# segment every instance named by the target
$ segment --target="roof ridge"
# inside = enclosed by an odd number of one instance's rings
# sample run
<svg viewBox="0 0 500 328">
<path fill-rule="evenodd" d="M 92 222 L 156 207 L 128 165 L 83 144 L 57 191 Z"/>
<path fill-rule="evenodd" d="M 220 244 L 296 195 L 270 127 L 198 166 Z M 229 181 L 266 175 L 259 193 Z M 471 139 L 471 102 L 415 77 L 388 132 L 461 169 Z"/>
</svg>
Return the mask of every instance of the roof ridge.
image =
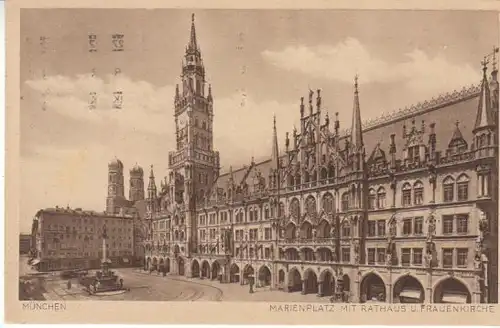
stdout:
<svg viewBox="0 0 500 328">
<path fill-rule="evenodd" d="M 365 120 L 362 124 L 362 130 L 371 129 L 381 125 L 423 112 L 435 107 L 439 107 L 450 103 L 458 101 L 476 94 L 481 91 L 481 84 L 473 84 L 468 87 L 464 86 L 460 91 L 454 90 L 450 92 L 441 93 L 439 96 L 430 98 L 431 99 L 398 109 L 390 113 L 384 114 L 376 118 Z M 347 128 L 342 131 L 341 136 L 350 135 L 351 128 Z"/>
</svg>

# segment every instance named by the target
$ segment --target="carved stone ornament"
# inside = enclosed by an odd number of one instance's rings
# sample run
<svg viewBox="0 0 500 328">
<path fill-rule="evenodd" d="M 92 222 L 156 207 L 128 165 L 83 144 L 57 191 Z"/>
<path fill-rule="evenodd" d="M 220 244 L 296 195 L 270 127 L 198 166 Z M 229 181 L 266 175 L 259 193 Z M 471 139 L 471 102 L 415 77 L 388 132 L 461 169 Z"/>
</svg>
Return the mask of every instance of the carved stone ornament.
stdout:
<svg viewBox="0 0 500 328">
<path fill-rule="evenodd" d="M 433 239 L 431 238 L 435 235 L 436 229 L 436 221 L 433 213 L 430 213 L 427 219 L 428 225 L 428 236 L 427 234 L 428 239 Z"/>
<path fill-rule="evenodd" d="M 489 231 L 489 221 L 487 216 L 485 212 L 481 210 L 479 212 L 479 224 L 480 230 L 483 234 Z"/>
</svg>

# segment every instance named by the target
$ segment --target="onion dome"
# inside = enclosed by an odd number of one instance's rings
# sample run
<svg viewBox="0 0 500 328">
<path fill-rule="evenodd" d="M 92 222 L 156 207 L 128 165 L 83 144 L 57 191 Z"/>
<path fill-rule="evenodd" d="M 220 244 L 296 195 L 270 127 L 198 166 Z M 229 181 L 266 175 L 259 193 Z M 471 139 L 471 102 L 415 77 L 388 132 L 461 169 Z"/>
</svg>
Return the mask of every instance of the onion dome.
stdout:
<svg viewBox="0 0 500 328">
<path fill-rule="evenodd" d="M 131 174 L 143 175 L 143 170 L 141 166 L 140 166 L 136 163 L 130 171 Z"/>
<path fill-rule="evenodd" d="M 123 169 L 123 164 L 119 159 L 115 157 L 113 160 L 112 159 L 108 165 L 108 167 L 111 169 Z"/>
</svg>

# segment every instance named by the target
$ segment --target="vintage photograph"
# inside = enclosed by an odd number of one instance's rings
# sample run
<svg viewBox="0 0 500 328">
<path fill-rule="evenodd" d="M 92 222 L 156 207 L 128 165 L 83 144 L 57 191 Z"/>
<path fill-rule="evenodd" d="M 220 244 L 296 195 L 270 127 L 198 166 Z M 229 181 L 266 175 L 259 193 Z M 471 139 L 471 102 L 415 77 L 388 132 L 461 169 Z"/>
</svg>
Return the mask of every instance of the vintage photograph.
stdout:
<svg viewBox="0 0 500 328">
<path fill-rule="evenodd" d="M 493 11 L 428 10 L 148 9 L 20 9 L 20 114 L 19 201 L 19 237 L 19 301 L 157 301 L 353 303 L 498 303 L 498 201 L 499 15 Z"/>
</svg>

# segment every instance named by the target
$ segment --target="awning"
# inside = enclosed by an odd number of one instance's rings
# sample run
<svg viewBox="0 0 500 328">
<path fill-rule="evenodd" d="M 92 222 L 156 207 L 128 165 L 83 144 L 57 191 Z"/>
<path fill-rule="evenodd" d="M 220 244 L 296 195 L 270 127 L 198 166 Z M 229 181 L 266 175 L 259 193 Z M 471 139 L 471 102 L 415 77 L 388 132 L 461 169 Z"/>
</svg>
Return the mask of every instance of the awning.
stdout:
<svg viewBox="0 0 500 328">
<path fill-rule="evenodd" d="M 467 296 L 463 294 L 443 294 L 442 301 L 444 303 L 467 304 Z"/>
<path fill-rule="evenodd" d="M 36 264 L 40 263 L 40 259 L 36 259 L 32 261 L 31 264 L 32 265 L 38 265 Z"/>
<path fill-rule="evenodd" d="M 400 297 L 419 299 L 421 298 L 421 292 L 420 290 L 408 289 L 404 289 L 400 292 L 399 297 Z"/>
</svg>

